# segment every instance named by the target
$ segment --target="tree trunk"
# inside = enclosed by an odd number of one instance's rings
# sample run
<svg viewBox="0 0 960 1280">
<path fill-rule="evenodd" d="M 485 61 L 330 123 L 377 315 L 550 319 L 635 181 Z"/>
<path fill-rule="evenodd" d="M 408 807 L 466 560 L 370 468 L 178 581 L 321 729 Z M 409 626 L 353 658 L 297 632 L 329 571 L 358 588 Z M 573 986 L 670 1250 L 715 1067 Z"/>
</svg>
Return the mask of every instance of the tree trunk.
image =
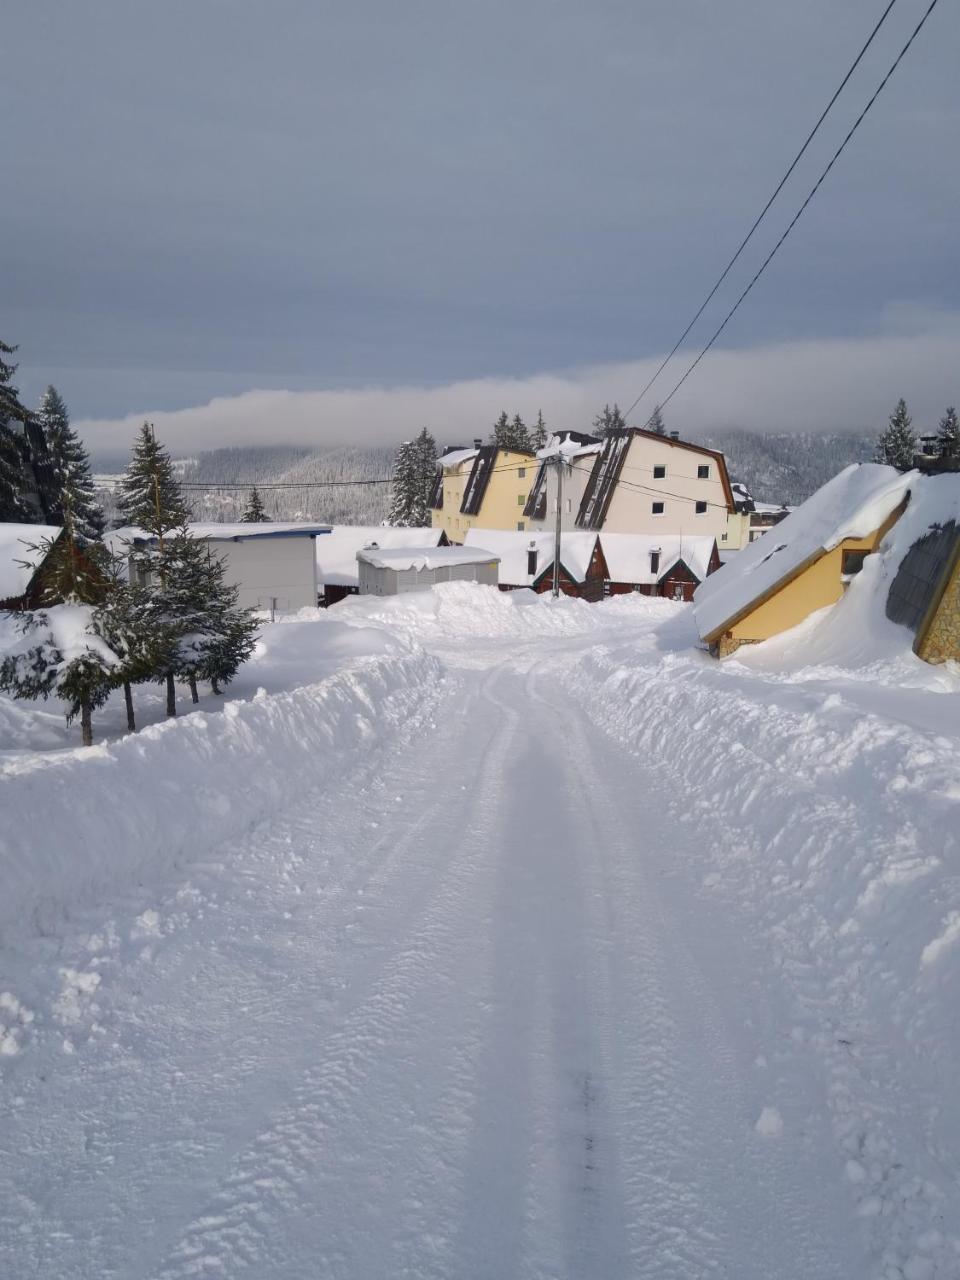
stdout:
<svg viewBox="0 0 960 1280">
<path fill-rule="evenodd" d="M 198 704 L 199 698 L 196 678 L 194 674 L 189 674 L 189 684 L 191 695 L 192 704 Z"/>
<path fill-rule="evenodd" d="M 221 690 L 218 683 L 218 678 L 214 676 L 211 680 L 211 686 L 213 694 L 217 695 L 221 694 Z"/>
<path fill-rule="evenodd" d="M 128 731 L 135 732 L 136 728 L 134 706 L 132 695 L 132 688 L 129 681 L 123 681 L 123 688 Z"/>
<path fill-rule="evenodd" d="M 167 717 L 175 717 L 177 713 L 176 710 L 176 698 L 174 677 L 172 673 L 166 674 L 166 713 Z"/>
<path fill-rule="evenodd" d="M 92 724 L 92 709 L 89 701 L 85 700 L 81 702 L 81 721 L 82 743 L 84 747 L 93 745 Z"/>
</svg>

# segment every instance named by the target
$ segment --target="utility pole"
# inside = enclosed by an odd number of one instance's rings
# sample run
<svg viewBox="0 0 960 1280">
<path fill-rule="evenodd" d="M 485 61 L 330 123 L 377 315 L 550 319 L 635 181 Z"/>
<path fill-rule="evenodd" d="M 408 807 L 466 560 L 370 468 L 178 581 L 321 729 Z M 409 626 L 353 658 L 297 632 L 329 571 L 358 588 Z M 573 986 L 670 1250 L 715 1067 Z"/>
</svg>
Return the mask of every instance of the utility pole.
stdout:
<svg viewBox="0 0 960 1280">
<path fill-rule="evenodd" d="M 556 507 L 555 536 L 555 550 L 553 568 L 552 594 L 555 599 L 559 597 L 560 591 L 561 532 L 562 526 L 562 491 L 563 457 L 559 450 L 556 456 L 556 472 L 557 484 Z"/>
</svg>

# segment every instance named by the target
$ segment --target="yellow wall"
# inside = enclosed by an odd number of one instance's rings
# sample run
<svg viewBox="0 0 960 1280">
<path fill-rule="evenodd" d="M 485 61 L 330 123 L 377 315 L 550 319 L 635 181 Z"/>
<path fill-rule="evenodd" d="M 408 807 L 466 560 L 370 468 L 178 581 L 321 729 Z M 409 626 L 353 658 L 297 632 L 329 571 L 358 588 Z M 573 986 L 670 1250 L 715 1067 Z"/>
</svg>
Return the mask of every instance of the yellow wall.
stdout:
<svg viewBox="0 0 960 1280">
<path fill-rule="evenodd" d="M 472 459 L 444 471 L 443 508 L 432 512 L 432 525 L 443 529 L 451 543 L 462 543 L 468 530 L 475 527 L 480 528 L 516 531 L 520 522 L 526 528 L 523 508 L 537 472 L 537 462 L 533 456 L 501 449 L 497 455 L 480 511 L 476 516 L 464 515 L 460 510 L 464 492 L 473 464 Z"/>
<path fill-rule="evenodd" d="M 916 645 L 917 655 L 926 662 L 937 664 L 951 659 L 960 661 L 960 558 L 954 567 L 933 618 Z"/>
<path fill-rule="evenodd" d="M 717 643 L 719 656 L 723 657 L 735 651 L 740 645 L 765 640 L 799 624 L 813 612 L 837 602 L 843 594 L 844 586 L 841 573 L 843 552 L 847 550 L 874 551 L 886 530 L 886 526 L 868 537 L 847 539 L 805 569 L 727 630 Z"/>
</svg>

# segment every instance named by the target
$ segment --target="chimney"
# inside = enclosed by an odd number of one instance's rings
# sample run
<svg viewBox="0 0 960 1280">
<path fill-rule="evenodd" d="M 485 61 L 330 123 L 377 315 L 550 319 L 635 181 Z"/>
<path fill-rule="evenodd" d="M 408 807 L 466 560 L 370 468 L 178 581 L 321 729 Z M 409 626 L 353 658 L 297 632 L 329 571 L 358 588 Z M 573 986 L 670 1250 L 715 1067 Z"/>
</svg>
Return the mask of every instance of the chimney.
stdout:
<svg viewBox="0 0 960 1280">
<path fill-rule="evenodd" d="M 668 437 L 672 440 L 678 441 L 680 438 L 680 434 L 678 430 L 671 430 Z"/>
<path fill-rule="evenodd" d="M 482 440 L 479 438 L 475 438 L 473 444 L 474 444 L 474 448 L 479 449 L 482 447 Z"/>
<path fill-rule="evenodd" d="M 531 540 L 527 553 L 527 572 L 529 576 L 534 577 L 537 571 L 538 552 L 535 541 Z"/>
</svg>

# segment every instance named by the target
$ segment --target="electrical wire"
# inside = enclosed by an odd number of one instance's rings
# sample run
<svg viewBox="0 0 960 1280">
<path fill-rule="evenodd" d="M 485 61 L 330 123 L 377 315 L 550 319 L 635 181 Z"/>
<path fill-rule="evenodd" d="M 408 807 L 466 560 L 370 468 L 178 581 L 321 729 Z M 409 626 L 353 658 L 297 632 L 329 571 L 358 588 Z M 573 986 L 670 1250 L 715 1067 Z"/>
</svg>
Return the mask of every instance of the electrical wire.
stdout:
<svg viewBox="0 0 960 1280">
<path fill-rule="evenodd" d="M 659 407 L 663 408 L 669 403 L 717 340 L 789 235 L 812 200 L 915 40 L 939 1 L 932 0 L 905 44 L 860 113 L 785 230 L 709 340 Z"/>
</svg>

